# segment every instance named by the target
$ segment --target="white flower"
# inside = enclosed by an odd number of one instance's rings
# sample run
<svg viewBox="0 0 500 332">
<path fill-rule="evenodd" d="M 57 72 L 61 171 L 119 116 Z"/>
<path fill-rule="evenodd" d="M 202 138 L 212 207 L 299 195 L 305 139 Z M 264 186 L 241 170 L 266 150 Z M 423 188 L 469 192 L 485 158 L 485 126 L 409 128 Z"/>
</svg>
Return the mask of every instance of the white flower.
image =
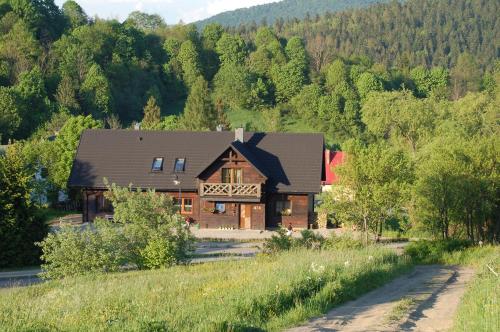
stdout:
<svg viewBox="0 0 500 332">
<path fill-rule="evenodd" d="M 346 267 L 349 266 L 350 263 L 348 259 L 347 261 L 344 262 L 344 264 Z"/>
<path fill-rule="evenodd" d="M 324 272 L 325 268 L 323 265 L 315 265 L 317 264 L 313 262 L 312 264 L 311 262 L 311 270 L 315 273 L 320 273 Z"/>
<path fill-rule="evenodd" d="M 370 255 L 368 258 L 368 260 L 371 260 L 369 261 L 373 260 L 373 256 Z"/>
<path fill-rule="evenodd" d="M 479 241 L 478 243 L 481 248 L 483 245 L 483 241 Z"/>
</svg>

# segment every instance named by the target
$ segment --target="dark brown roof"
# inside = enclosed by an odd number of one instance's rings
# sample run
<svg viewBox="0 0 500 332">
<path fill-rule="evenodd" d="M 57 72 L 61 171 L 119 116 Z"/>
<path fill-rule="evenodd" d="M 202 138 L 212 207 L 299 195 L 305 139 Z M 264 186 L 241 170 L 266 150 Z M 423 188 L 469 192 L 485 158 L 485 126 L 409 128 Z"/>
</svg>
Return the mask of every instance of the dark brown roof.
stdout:
<svg viewBox="0 0 500 332">
<path fill-rule="evenodd" d="M 87 130 L 82 135 L 68 184 L 72 187 L 104 188 L 103 178 L 107 178 L 110 182 L 122 186 L 132 185 L 137 188 L 154 188 L 158 190 L 178 190 L 178 186 L 173 185 L 177 175 L 182 190 L 197 190 L 197 176 L 218 156 L 230 146 L 244 152 L 246 159 L 268 178 L 266 187 L 267 191 L 307 193 L 319 192 L 323 171 L 323 134 L 259 133 L 246 132 L 244 136 L 245 143 L 234 142 L 234 132 L 187 132 L 116 130 Z M 150 171 L 154 157 L 164 157 L 163 171 L 159 172 Z M 186 158 L 185 173 L 174 173 L 175 158 Z"/>
</svg>

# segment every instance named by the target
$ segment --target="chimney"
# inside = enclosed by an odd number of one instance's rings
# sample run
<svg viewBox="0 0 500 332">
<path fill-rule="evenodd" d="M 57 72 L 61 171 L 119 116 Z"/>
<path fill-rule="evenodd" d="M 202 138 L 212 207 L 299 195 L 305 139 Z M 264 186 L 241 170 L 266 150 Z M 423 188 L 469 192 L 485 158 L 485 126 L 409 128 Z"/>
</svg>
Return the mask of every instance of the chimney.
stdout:
<svg viewBox="0 0 500 332">
<path fill-rule="evenodd" d="M 241 141 L 239 142 L 244 143 L 244 128 L 239 127 L 241 128 L 235 128 L 235 141 Z"/>
</svg>

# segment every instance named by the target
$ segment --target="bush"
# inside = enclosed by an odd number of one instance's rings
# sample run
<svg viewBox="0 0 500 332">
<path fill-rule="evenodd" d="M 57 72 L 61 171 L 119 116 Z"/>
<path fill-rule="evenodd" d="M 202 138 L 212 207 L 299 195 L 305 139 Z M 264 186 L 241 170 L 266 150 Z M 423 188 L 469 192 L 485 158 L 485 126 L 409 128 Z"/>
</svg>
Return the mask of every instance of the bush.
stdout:
<svg viewBox="0 0 500 332">
<path fill-rule="evenodd" d="M 471 242 L 465 240 L 453 239 L 448 240 L 438 240 L 434 241 L 424 240 L 420 240 L 415 242 L 411 242 L 405 249 L 405 253 L 413 260 L 420 263 L 440 263 L 443 259 L 443 255 L 451 253 L 455 251 L 460 251 L 465 249 L 471 246 Z"/>
<path fill-rule="evenodd" d="M 293 241 L 292 237 L 287 235 L 286 229 L 281 228 L 277 231 L 277 235 L 273 235 L 270 239 L 266 239 L 263 246 L 263 253 L 268 254 L 275 254 L 281 251 L 288 250 L 292 248 Z"/>
<path fill-rule="evenodd" d="M 45 263 L 41 267 L 46 271 L 41 275 L 45 278 L 58 278 L 96 272 L 106 272 L 117 271 L 125 262 L 126 255 L 120 248 L 123 241 L 123 237 L 117 230 L 110 227 L 101 227 L 97 230 L 92 230 L 91 228 L 79 229 L 69 226 L 63 226 L 59 232 L 49 234 L 46 239 L 39 244 L 43 251 L 42 258 Z"/>
<path fill-rule="evenodd" d="M 186 260 L 191 249 L 193 238 L 176 212 L 171 199 L 164 195 L 158 195 L 154 191 L 140 192 L 133 191 L 129 188 L 120 188 L 113 185 L 108 187 L 109 191 L 107 195 L 113 203 L 115 225 L 105 220 L 96 220 L 95 227 L 83 229 L 63 228 L 60 232 L 52 234 L 40 243 L 43 253 L 42 257 L 45 262 L 43 267 L 46 271 L 44 276 L 50 278 L 60 278 L 73 275 L 100 272 L 116 271 L 127 265 L 139 268 L 156 268 L 174 265 Z"/>
<path fill-rule="evenodd" d="M 320 249 L 325 240 L 323 236 L 319 234 L 314 233 L 313 231 L 305 229 L 307 230 L 301 230 L 301 235 L 302 237 L 293 241 L 294 242 L 294 246 L 302 248 L 313 249 Z"/>
</svg>

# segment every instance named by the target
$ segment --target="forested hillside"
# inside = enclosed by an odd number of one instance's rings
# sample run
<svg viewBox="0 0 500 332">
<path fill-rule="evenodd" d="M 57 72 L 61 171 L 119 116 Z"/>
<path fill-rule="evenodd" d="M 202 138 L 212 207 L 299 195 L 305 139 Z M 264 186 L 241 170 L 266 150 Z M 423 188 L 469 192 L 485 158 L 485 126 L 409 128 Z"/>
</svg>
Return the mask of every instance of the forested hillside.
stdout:
<svg viewBox="0 0 500 332">
<path fill-rule="evenodd" d="M 366 56 L 376 62 L 392 67 L 396 66 L 402 68 L 413 67 L 418 65 L 451 67 L 456 65 L 459 55 L 465 51 L 473 55 L 477 63 L 482 67 L 491 68 L 494 59 L 500 56 L 500 22 L 498 18 L 500 2 L 492 0 L 424 0 L 403 2 L 393 1 L 388 4 L 381 4 L 358 10 L 349 10 L 337 13 L 328 13 L 322 16 L 301 20 L 276 21 L 273 28 L 280 37 L 300 36 L 306 43 L 312 63 L 317 71 L 335 57 Z M 247 39 L 251 39 L 257 27 L 250 24 L 233 29 Z"/>
<path fill-rule="evenodd" d="M 195 23 L 197 26 L 202 27 L 210 23 L 218 23 L 227 27 L 236 27 L 242 24 L 250 24 L 254 25 L 263 23 L 272 24 L 277 20 L 298 19 L 302 19 L 308 16 L 320 15 L 329 12 L 335 12 L 351 8 L 361 8 L 377 3 L 386 2 L 390 0 L 284 0 L 267 4 L 249 7 L 221 13 Z"/>
</svg>

